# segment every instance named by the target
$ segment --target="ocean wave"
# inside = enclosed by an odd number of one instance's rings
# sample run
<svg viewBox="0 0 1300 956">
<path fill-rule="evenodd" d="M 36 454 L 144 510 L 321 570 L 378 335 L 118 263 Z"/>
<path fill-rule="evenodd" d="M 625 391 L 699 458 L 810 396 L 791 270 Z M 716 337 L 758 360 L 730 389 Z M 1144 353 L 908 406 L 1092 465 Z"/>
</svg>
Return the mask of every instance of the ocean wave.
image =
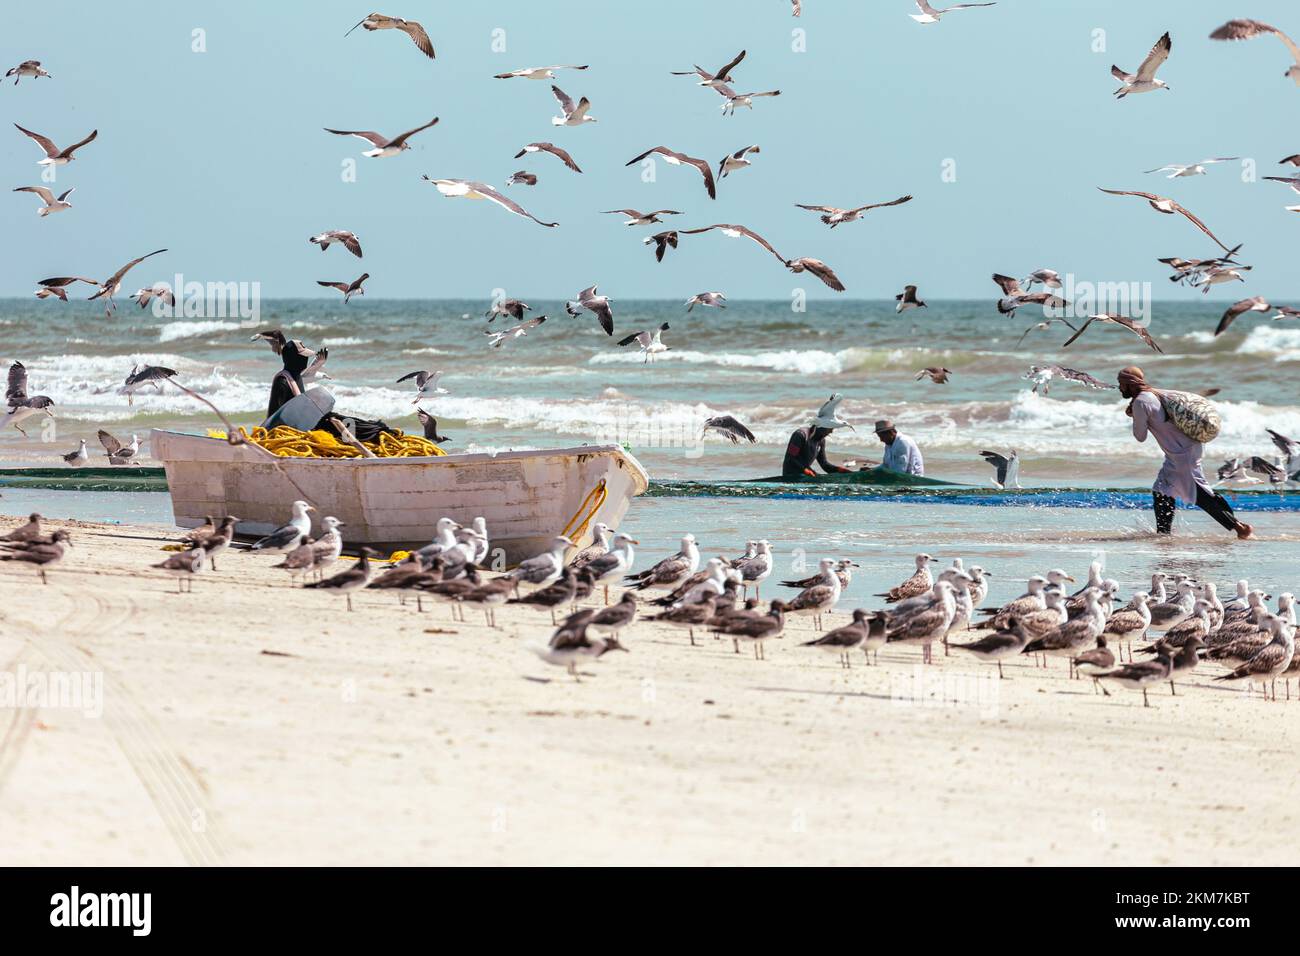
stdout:
<svg viewBox="0 0 1300 956">
<path fill-rule="evenodd" d="M 1293 362 L 1300 361 L 1300 328 L 1282 328 L 1275 325 L 1260 325 L 1251 329 L 1235 350 L 1238 354 L 1251 355 L 1271 356 L 1275 362 Z"/>
<path fill-rule="evenodd" d="M 231 331 L 239 329 L 243 327 L 240 323 L 227 321 L 213 320 L 189 320 L 171 322 L 160 326 L 158 342 L 169 342 L 185 338 L 208 335 L 218 332 Z"/>
<path fill-rule="evenodd" d="M 321 344 L 326 347 L 347 346 L 359 346 L 369 344 L 374 340 L 343 336 L 345 337 L 327 337 L 322 339 Z"/>
<path fill-rule="evenodd" d="M 951 368 L 962 367 L 985 359 L 980 354 L 967 351 L 906 347 L 883 349 L 853 347 L 837 351 L 811 349 L 768 351 L 749 353 L 672 350 L 659 355 L 655 361 L 672 361 L 696 365 L 709 365 L 733 369 L 757 369 L 787 372 L 802 376 L 835 375 L 847 372 L 879 370 L 899 366 L 912 370 L 925 362 L 939 361 Z M 589 358 L 589 364 L 600 365 L 641 364 L 645 357 L 638 351 L 601 352 Z"/>
</svg>

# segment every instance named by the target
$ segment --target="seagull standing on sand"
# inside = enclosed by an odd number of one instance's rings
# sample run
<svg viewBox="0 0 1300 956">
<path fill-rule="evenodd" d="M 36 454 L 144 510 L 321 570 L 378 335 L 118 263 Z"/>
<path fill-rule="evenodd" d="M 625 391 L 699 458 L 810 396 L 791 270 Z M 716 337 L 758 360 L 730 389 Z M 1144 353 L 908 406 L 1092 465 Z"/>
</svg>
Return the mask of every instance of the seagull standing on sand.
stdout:
<svg viewBox="0 0 1300 956">
<path fill-rule="evenodd" d="M 635 341 L 640 344 L 640 352 L 644 355 L 643 364 L 653 360 L 657 354 L 668 351 L 669 347 L 661 343 L 661 334 L 670 328 L 669 323 L 665 322 L 653 331 L 649 330 L 638 331 L 618 341 L 618 346 L 626 346 Z"/>
<path fill-rule="evenodd" d="M 286 554 L 298 547 L 309 534 L 311 529 L 309 512 L 317 510 L 306 501 L 298 500 L 292 503 L 292 514 L 289 521 L 268 535 L 250 545 L 250 550 L 270 554 Z"/>
<path fill-rule="evenodd" d="M 482 182 L 456 179 L 433 179 L 423 174 L 421 179 L 434 185 L 442 195 L 448 198 L 461 198 L 473 200 L 488 200 L 515 214 L 533 221 L 548 228 L 557 226 L 558 222 L 546 222 L 538 219 L 517 203 L 510 199 L 493 187 Z"/>
<path fill-rule="evenodd" d="M 894 200 L 865 205 L 849 209 L 845 209 L 824 205 L 817 205 L 795 204 L 797 208 L 824 213 L 819 219 L 832 228 L 840 224 L 856 221 L 870 210 L 903 204 L 913 199 L 912 195 L 905 195 Z"/>
<path fill-rule="evenodd" d="M 40 61 L 34 60 L 27 60 L 6 71 L 5 78 L 14 76 L 14 86 L 18 85 L 21 78 L 25 76 L 36 78 L 44 77 L 51 78 L 51 74 L 42 69 Z"/>
<path fill-rule="evenodd" d="M 960 3 L 944 8 L 935 8 L 926 0 L 914 0 L 921 14 L 908 14 L 912 19 L 919 23 L 926 24 L 938 23 L 943 15 L 957 10 L 993 6 L 996 2 Z"/>
<path fill-rule="evenodd" d="M 373 131 L 353 131 L 324 128 L 324 130 L 336 135 L 358 137 L 372 144 L 372 149 L 364 151 L 361 155 L 372 158 L 382 158 L 395 156 L 411 148 L 408 139 L 417 133 L 434 126 L 440 121 L 437 116 L 427 123 L 390 138 Z"/>
<path fill-rule="evenodd" d="M 1147 200 L 1150 206 L 1157 211 L 1167 215 L 1180 214 L 1186 218 L 1230 255 L 1236 250 L 1231 250 L 1218 239 L 1209 229 L 1203 221 L 1172 199 L 1147 192 L 1140 191 L 1115 190 L 1098 187 L 1100 191 L 1111 195 L 1124 196 L 1134 196 Z"/>
<path fill-rule="evenodd" d="M 666 590 L 673 590 L 698 570 L 700 563 L 700 556 L 696 539 L 693 534 L 687 534 L 682 537 L 679 551 L 672 555 L 663 559 L 648 569 L 639 573 L 626 575 L 624 581 L 627 586 L 638 591 L 647 589 Z"/>
<path fill-rule="evenodd" d="M 580 126 L 588 122 L 598 122 L 595 118 L 587 115 L 591 105 L 588 99 L 584 95 L 575 106 L 572 99 L 557 86 L 552 84 L 552 92 L 560 106 L 563 115 L 551 117 L 552 126 Z"/>
<path fill-rule="evenodd" d="M 363 254 L 359 239 L 353 232 L 346 230 L 328 230 L 318 235 L 309 238 L 309 242 L 318 245 L 323 253 L 333 243 L 339 243 L 357 258 L 362 258 Z"/>
<path fill-rule="evenodd" d="M 640 543 L 626 533 L 620 532 L 614 536 L 612 547 L 603 555 L 594 558 L 585 566 L 593 575 L 594 583 L 603 586 L 605 605 L 609 604 L 609 584 L 620 580 L 633 564 L 635 556 L 633 545 Z"/>
<path fill-rule="evenodd" d="M 305 588 L 329 590 L 346 595 L 347 610 L 352 612 L 351 592 L 363 589 L 368 586 L 373 577 L 373 566 L 370 559 L 379 557 L 379 553 L 368 547 L 361 547 L 359 554 L 359 559 L 352 567 L 321 581 L 306 583 Z"/>
<path fill-rule="evenodd" d="M 1160 89 L 1169 89 L 1168 85 L 1155 77 L 1156 72 L 1168 58 L 1171 50 L 1171 41 L 1168 31 L 1160 37 L 1139 67 L 1137 73 L 1131 74 L 1121 70 L 1118 66 L 1112 65 L 1111 74 L 1123 84 L 1115 93 L 1116 98 L 1121 99 L 1130 94 L 1144 93 Z"/>
<path fill-rule="evenodd" d="M 609 296 L 597 295 L 597 286 L 593 285 L 579 293 L 576 301 L 566 302 L 566 312 L 571 316 L 577 317 L 584 311 L 588 311 L 595 315 L 606 334 L 612 336 L 613 332 L 613 319 Z"/>
<path fill-rule="evenodd" d="M 89 455 L 85 439 L 81 439 L 78 448 L 72 452 L 61 455 L 62 460 L 70 467 L 76 468 L 85 466 L 89 460 Z"/>
<path fill-rule="evenodd" d="M 416 404 L 433 396 L 438 395 L 448 394 L 448 390 L 438 384 L 443 373 L 441 370 L 431 371 L 420 370 L 405 375 L 396 380 L 397 384 L 413 379 L 416 389 L 416 397 L 411 404 Z"/>
<path fill-rule="evenodd" d="M 157 569 L 162 570 L 176 578 L 178 587 L 177 593 L 192 593 L 193 577 L 204 569 L 205 561 L 205 552 L 200 546 L 186 551 L 171 555 L 163 561 L 151 566 Z"/>
<path fill-rule="evenodd" d="M 41 198 L 43 205 L 37 209 L 37 214 L 42 217 L 72 208 L 72 204 L 66 201 L 68 196 L 74 191 L 76 187 L 67 189 L 56 198 L 51 190 L 43 186 L 27 186 L 16 188 L 12 192 L 27 192 L 35 194 Z"/>
<path fill-rule="evenodd" d="M 65 165 L 73 161 L 75 151 L 94 140 L 97 136 L 97 130 L 94 130 L 82 140 L 64 149 L 60 149 L 47 137 L 14 124 L 17 129 L 32 139 L 41 147 L 45 154 L 44 158 L 38 161 L 38 165 L 45 166 L 54 166 Z"/>
<path fill-rule="evenodd" d="M 546 646 L 530 645 L 530 649 L 543 661 L 551 665 L 564 667 L 577 683 L 580 679 L 577 667 L 579 661 L 585 658 L 595 660 L 610 651 L 628 651 L 614 636 L 597 636 L 588 634 L 588 628 L 597 611 L 590 609 L 575 613 L 566 619 L 554 633 Z"/>
<path fill-rule="evenodd" d="M 935 560 L 931 555 L 922 553 L 915 556 L 915 571 L 909 578 L 899 585 L 884 593 L 875 595 L 883 598 L 889 603 L 897 603 L 906 599 L 918 596 L 932 589 L 934 581 L 928 565 Z"/>
<path fill-rule="evenodd" d="M 516 590 L 539 590 L 557 582 L 564 570 L 564 557 L 568 550 L 574 546 L 574 541 L 563 535 L 558 535 L 553 540 L 550 547 L 546 552 L 524 560 L 504 577 L 512 582 Z"/>
<path fill-rule="evenodd" d="M 427 33 L 420 23 L 377 13 L 372 13 L 352 27 L 345 35 L 346 36 L 361 26 L 368 32 L 380 30 L 396 29 L 406 34 L 426 57 L 435 59 L 435 50 Z"/>
<path fill-rule="evenodd" d="M 908 310 L 916 308 L 927 308 L 926 303 L 917 297 L 917 285 L 906 285 L 903 293 L 896 294 L 896 313 L 901 313 Z"/>
<path fill-rule="evenodd" d="M 343 299 L 345 306 L 353 295 L 364 295 L 363 283 L 369 278 L 369 273 L 364 273 L 350 283 L 334 280 L 317 280 L 317 284 L 323 287 L 332 288 L 343 294 Z"/>
<path fill-rule="evenodd" d="M 494 75 L 494 78 L 504 79 L 519 78 L 531 80 L 554 80 L 554 71 L 566 69 L 581 70 L 587 70 L 590 65 L 555 65 L 545 67 L 525 68 Z"/>
<path fill-rule="evenodd" d="M 821 615 L 830 613 L 841 597 L 842 587 L 836 571 L 836 562 L 829 558 L 823 558 L 819 563 L 820 577 L 818 583 L 802 591 L 786 604 L 786 613 L 797 616 L 802 615 L 813 616 L 816 629 L 821 629 Z"/>
<path fill-rule="evenodd" d="M 1210 38 L 1216 40 L 1244 40 L 1268 34 L 1277 36 L 1286 46 L 1296 62 L 1288 68 L 1284 75 L 1300 86 L 1300 47 L 1288 36 L 1276 28 L 1256 20 L 1246 19 L 1234 19 L 1217 28 L 1210 34 Z"/>
<path fill-rule="evenodd" d="M 28 437 L 20 423 L 28 418 L 42 412 L 53 419 L 53 412 L 49 410 L 56 404 L 50 397 L 42 395 L 27 396 L 28 376 L 26 367 L 19 361 L 14 361 L 8 371 L 5 405 L 6 409 L 4 417 L 0 421 L 0 429 L 12 424 L 24 437 Z"/>
</svg>

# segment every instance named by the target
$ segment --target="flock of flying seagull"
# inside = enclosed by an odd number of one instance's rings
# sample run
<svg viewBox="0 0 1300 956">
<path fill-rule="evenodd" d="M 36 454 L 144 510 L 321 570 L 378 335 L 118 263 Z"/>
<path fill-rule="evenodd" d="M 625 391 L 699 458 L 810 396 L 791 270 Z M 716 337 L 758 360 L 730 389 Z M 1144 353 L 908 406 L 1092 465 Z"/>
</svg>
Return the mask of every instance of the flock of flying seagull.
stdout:
<svg viewBox="0 0 1300 956">
<path fill-rule="evenodd" d="M 1279 594 L 1275 613 L 1266 605 L 1272 596 L 1241 579 L 1231 600 L 1221 601 L 1215 582 L 1154 572 L 1150 590 L 1134 592 L 1127 604 L 1120 604 L 1118 581 L 1104 577 L 1101 561 L 1092 562 L 1084 586 L 1069 594 L 1065 588 L 1076 579 L 1060 568 L 1029 577 L 1025 592 L 1001 605 L 985 606 L 993 573 L 958 559 L 935 575 L 933 555 L 917 554 L 912 574 L 880 597 L 886 609 L 853 609 L 850 622 L 823 632 L 823 619 L 837 610 L 857 562 L 822 558 L 814 575 L 779 582 L 795 593 L 760 606 L 762 586 L 775 571 L 774 549 L 767 540 L 751 540 L 742 556 L 703 559 L 695 535 L 683 535 L 679 551 L 634 572 L 636 539 L 599 523 L 593 526 L 594 544 L 579 551 L 569 537 L 558 535 L 545 551 L 498 575 L 483 570 L 491 549 L 486 522 L 479 516 L 467 527 L 447 517 L 439 519 L 433 541 L 382 570 L 377 552 L 363 546 L 355 563 L 326 577 L 343 555 L 342 521 L 326 515 L 319 538 L 311 538 L 311 504 L 296 500 L 286 524 L 246 547 L 247 553 L 280 556 L 274 566 L 305 587 L 342 595 L 350 612 L 358 592 L 388 590 L 423 612 L 425 600 L 450 604 L 452 616 L 464 622 L 465 607 L 481 610 L 486 625 L 496 627 L 495 609 L 511 603 L 549 612 L 554 630 L 549 642 L 530 647 L 545 662 L 566 668 L 576 681 L 580 662 L 628 647 L 620 639 L 639 617 L 684 630 L 692 647 L 698 633 L 729 639 L 736 654 L 746 644 L 758 661 L 766 658 L 767 642 L 784 637 L 789 619 L 807 617 L 819 635 L 798 645 L 833 655 L 848 669 L 853 651 L 861 650 L 870 665 L 886 645 L 920 647 L 923 663 L 933 663 L 934 644 L 996 666 L 1000 678 L 1008 661 L 1066 658 L 1071 678 L 1091 677 L 1095 692 L 1110 693 L 1101 682 L 1141 691 L 1149 707 L 1148 689 L 1167 682 L 1172 690 L 1205 660 L 1227 668 L 1213 680 L 1259 687 L 1276 701 L 1279 677 L 1290 699 L 1290 679 L 1300 679 L 1300 658 L 1295 653 L 1296 610 L 1293 594 Z M 174 577 L 181 593 L 233 546 L 237 516 L 228 516 L 186 533 L 177 552 L 153 567 Z M 0 560 L 30 564 L 46 582 L 48 570 L 62 562 L 72 542 L 66 529 L 45 533 L 38 513 L 0 538 Z M 578 608 L 600 588 L 604 602 Z M 610 601 L 610 587 L 623 587 L 618 601 Z"/>
</svg>

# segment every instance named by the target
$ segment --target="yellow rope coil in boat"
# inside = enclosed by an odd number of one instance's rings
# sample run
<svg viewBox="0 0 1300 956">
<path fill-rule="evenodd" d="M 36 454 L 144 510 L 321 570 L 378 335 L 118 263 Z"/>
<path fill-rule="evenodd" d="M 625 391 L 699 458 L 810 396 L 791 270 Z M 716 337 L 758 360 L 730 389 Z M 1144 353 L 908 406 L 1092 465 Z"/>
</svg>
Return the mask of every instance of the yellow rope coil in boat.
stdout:
<svg viewBox="0 0 1300 956">
<path fill-rule="evenodd" d="M 356 447 L 342 442 L 331 433 L 321 430 L 305 432 L 281 425 L 270 430 L 257 426 L 250 432 L 240 429 L 247 440 L 280 457 L 301 458 L 361 458 L 361 453 Z M 424 437 L 400 433 L 382 432 L 378 442 L 362 443 L 377 456 L 386 458 L 442 456 L 446 454 L 441 448 Z"/>
<path fill-rule="evenodd" d="M 561 535 L 577 543 L 585 533 L 590 522 L 607 498 L 606 480 L 602 478 L 599 482 L 588 494 L 561 533 Z"/>
</svg>

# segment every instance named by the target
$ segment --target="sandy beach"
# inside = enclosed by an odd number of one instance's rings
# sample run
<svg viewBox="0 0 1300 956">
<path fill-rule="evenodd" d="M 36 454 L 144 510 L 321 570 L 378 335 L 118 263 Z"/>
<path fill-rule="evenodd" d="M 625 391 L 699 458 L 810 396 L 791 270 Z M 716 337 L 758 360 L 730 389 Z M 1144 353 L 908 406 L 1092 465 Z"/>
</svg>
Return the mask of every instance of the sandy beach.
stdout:
<svg viewBox="0 0 1300 956">
<path fill-rule="evenodd" d="M 1069 681 L 1064 660 L 1044 669 L 1016 663 L 1007 678 L 955 654 L 922 671 L 916 649 L 887 649 L 872 668 L 856 653 L 852 670 L 797 644 L 815 635 L 807 618 L 793 622 L 762 663 L 706 636 L 693 648 L 683 632 L 639 621 L 626 636 L 630 650 L 586 666 L 581 683 L 536 658 L 527 647 L 549 636 L 549 615 L 526 608 L 501 609 L 494 630 L 474 610 L 458 623 L 444 604 L 419 613 L 385 593 L 363 593 L 349 615 L 340 598 L 292 587 L 270 557 L 228 553 L 183 596 L 170 578 L 149 569 L 174 528 L 73 524 L 74 551 L 43 588 L 28 568 L 1 564 L 0 666 L 9 674 L 85 673 L 103 689 L 99 706 L 20 705 L 0 709 L 0 821 L 9 861 L 20 864 L 1282 864 L 1294 856 L 1281 833 L 1295 831 L 1296 783 L 1285 770 L 1296 747 L 1295 703 L 1265 701 L 1210 682 L 1209 664 L 1172 697 L 1165 686 L 1144 710 L 1139 693 L 1095 695 L 1088 680 Z"/>
</svg>

